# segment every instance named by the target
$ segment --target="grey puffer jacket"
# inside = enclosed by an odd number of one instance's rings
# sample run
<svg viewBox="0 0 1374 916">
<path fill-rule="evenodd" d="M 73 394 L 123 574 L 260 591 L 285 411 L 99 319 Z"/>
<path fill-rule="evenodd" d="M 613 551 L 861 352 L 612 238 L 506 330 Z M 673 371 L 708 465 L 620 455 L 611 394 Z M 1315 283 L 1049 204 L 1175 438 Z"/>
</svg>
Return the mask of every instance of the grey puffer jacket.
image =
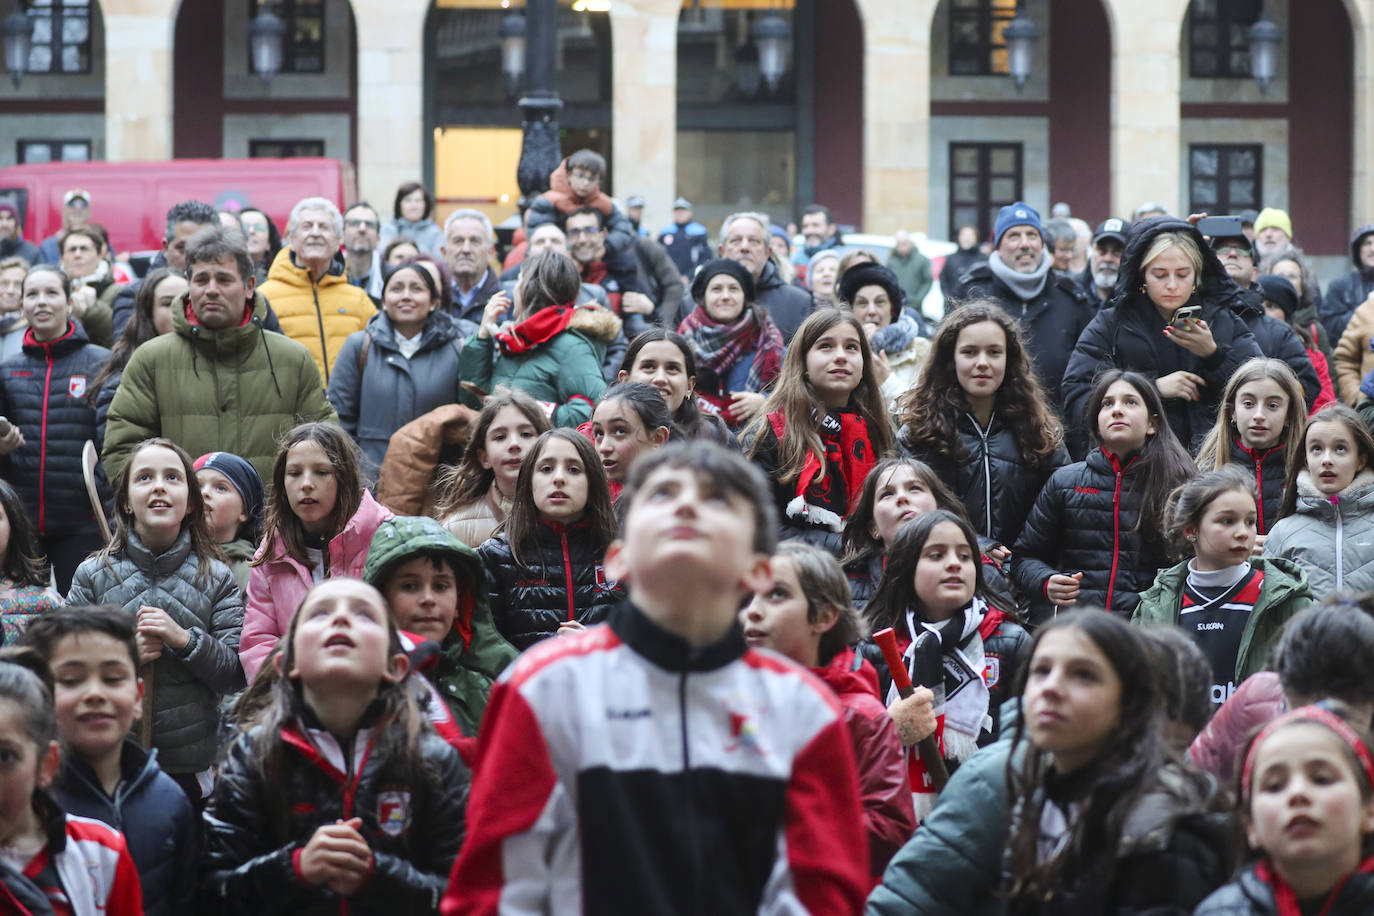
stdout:
<svg viewBox="0 0 1374 916">
<path fill-rule="evenodd" d="M 77 570 L 67 600 L 69 605 L 113 604 L 135 614 L 142 605 L 161 608 L 191 634 L 182 650 L 166 645 L 155 664 L 151 700 L 153 720 L 153 746 L 159 750 L 159 764 L 169 773 L 194 773 L 209 767 L 217 756 L 218 708 L 221 697 L 244 686 L 244 678 L 237 652 L 244 611 L 243 599 L 231 570 L 219 560 L 213 560 L 208 578 L 197 581 L 197 557 L 192 553 L 189 533 L 185 528 L 169 550 L 155 555 L 131 530 L 125 550 L 110 557 L 94 556 L 84 561 Z"/>
<path fill-rule="evenodd" d="M 1292 559 L 1305 570 L 1314 600 L 1318 602 L 1338 592 L 1358 594 L 1374 590 L 1374 471 L 1366 469 L 1359 472 L 1348 486 L 1335 497 L 1327 497 L 1317 490 L 1306 470 L 1298 472 L 1296 511 L 1272 525 L 1262 554 Z"/>
<path fill-rule="evenodd" d="M 380 468 L 392 435 L 403 425 L 438 407 L 459 401 L 459 364 L 463 340 L 455 319 L 440 310 L 428 316 L 417 351 L 408 359 L 401 353 L 393 327 L 385 312 L 372 316 L 364 330 L 350 334 L 341 348 L 329 380 L 327 397 L 338 413 L 341 426 L 356 440 L 373 472 Z"/>
</svg>

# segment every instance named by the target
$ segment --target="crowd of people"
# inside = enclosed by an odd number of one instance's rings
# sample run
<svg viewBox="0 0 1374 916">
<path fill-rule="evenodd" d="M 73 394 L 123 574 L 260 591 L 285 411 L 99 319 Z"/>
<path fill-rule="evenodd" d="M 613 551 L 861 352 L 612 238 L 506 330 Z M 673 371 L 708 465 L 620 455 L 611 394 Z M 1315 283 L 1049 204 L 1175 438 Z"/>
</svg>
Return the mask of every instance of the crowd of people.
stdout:
<svg viewBox="0 0 1374 916">
<path fill-rule="evenodd" d="M 81 190 L 69 193 L 58 237 L 24 242 L 16 209 L 0 209 L 0 913 L 759 913 L 902 914 L 1350 914 L 1374 912 L 1374 356 L 1374 225 L 1355 232 L 1352 271 L 1322 291 L 1283 211 L 1178 219 L 1153 206 L 1096 227 L 1009 204 L 985 241 L 970 226 L 938 275 L 944 314 L 924 313 L 937 274 L 905 231 L 886 258 L 847 243 L 823 205 L 801 212 L 799 240 L 759 211 L 726 217 L 714 245 L 682 197 L 658 234 L 602 190 L 605 160 L 585 149 L 563 161 L 500 260 L 488 216 L 460 208 L 439 223 L 424 185 L 402 184 L 388 221 L 372 205 L 301 199 L 280 233 L 267 213 L 180 202 L 167 213 L 164 246 L 142 278 L 123 276 Z"/>
</svg>

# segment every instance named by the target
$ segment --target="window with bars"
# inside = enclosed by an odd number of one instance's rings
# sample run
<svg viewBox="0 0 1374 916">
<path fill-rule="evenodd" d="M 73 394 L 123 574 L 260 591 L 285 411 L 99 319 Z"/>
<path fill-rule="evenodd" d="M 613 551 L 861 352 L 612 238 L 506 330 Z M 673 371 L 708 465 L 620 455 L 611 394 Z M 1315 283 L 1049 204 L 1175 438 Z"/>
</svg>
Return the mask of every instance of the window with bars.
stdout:
<svg viewBox="0 0 1374 916">
<path fill-rule="evenodd" d="M 33 21 L 34 28 L 27 67 L 29 74 L 75 74 L 91 72 L 91 22 L 92 14 L 89 0 L 31 0 L 27 14 Z"/>
<path fill-rule="evenodd" d="M 313 139 L 249 139 L 249 158 L 277 158 L 322 157 L 326 154 L 324 140 Z"/>
<path fill-rule="evenodd" d="M 325 0 L 252 0 L 249 13 L 250 21 L 263 9 L 274 14 L 282 20 L 286 30 L 280 72 L 284 74 L 316 74 L 325 72 Z M 248 50 L 248 68 L 250 73 L 256 73 L 250 43 Z"/>
<path fill-rule="evenodd" d="M 980 238 L 990 238 L 999 208 L 1023 198 L 1023 145 L 1019 143 L 950 143 L 950 169 L 949 238 L 956 238 L 960 226 L 976 225 Z"/>
<path fill-rule="evenodd" d="M 53 139 L 19 139 L 16 145 L 16 163 L 36 163 L 90 161 L 92 144 L 89 140 Z"/>
<path fill-rule="evenodd" d="M 1258 19 L 1261 11 L 1261 0 L 1190 0 L 1187 31 L 1189 42 L 1189 75 L 1194 78 L 1250 78 L 1249 29 Z"/>
<path fill-rule="evenodd" d="M 1210 145 L 1190 145 L 1189 150 L 1189 212 L 1206 212 L 1214 214 L 1237 213 L 1245 209 L 1260 209 L 1262 205 L 1262 144 L 1214 144 Z"/>
<path fill-rule="evenodd" d="M 951 0 L 950 8 L 948 72 L 950 76 L 1004 75 L 1009 72 L 1006 46 L 1003 36 L 1003 31 L 1016 14 L 1017 0 Z"/>
</svg>

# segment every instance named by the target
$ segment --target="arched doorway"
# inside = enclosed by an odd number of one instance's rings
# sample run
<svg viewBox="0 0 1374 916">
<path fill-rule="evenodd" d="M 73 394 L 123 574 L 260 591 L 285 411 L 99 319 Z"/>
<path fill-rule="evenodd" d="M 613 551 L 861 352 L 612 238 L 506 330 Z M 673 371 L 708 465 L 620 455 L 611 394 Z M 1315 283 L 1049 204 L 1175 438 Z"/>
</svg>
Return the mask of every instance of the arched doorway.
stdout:
<svg viewBox="0 0 1374 916">
<path fill-rule="evenodd" d="M 177 158 L 232 158 L 321 156 L 357 162 L 357 38 L 352 6 L 347 0 L 183 0 L 175 20 L 173 59 L 173 155 Z M 251 68 L 247 26 L 262 5 L 268 6 L 287 25 L 282 70 L 266 83 Z"/>
<path fill-rule="evenodd" d="M 21 163 L 103 159 L 105 155 L 105 27 L 99 0 L 65 0 L 58 2 L 29 4 L 25 11 L 35 27 L 26 72 L 18 88 L 6 81 L 0 116 L 0 167 Z"/>
<path fill-rule="evenodd" d="M 424 26 L 424 123 L 422 141 L 425 180 L 435 191 L 438 221 L 456 207 L 473 207 L 485 212 L 498 223 L 515 214 L 520 193 L 515 179 L 522 138 L 518 93 L 509 91 L 502 76 L 500 27 L 512 10 L 497 8 L 488 0 L 433 0 Z M 612 36 L 607 14 L 568 0 L 559 0 L 556 43 L 558 94 L 564 105 L 558 116 L 563 154 L 587 147 L 605 156 L 609 169 L 602 188 L 612 188 Z"/>
<path fill-rule="evenodd" d="M 1190 212 L 1232 213 L 1269 206 L 1289 212 L 1296 242 L 1310 255 L 1333 257 L 1333 270 L 1349 270 L 1348 238 L 1354 216 L 1351 212 L 1353 165 L 1354 26 L 1341 0 L 1270 0 L 1263 12 L 1284 31 L 1275 80 L 1264 94 L 1251 76 L 1247 34 L 1260 12 L 1260 3 L 1222 3 L 1193 0 L 1181 31 L 1180 141 L 1182 204 Z"/>
<path fill-rule="evenodd" d="M 1018 0 L 941 0 L 933 18 L 931 32 L 931 112 L 930 234 L 955 238 L 959 226 L 974 225 L 982 238 L 990 237 L 998 208 L 1021 198 L 1048 215 L 1051 203 L 1062 201 L 1092 226 L 1111 214 L 1111 24 L 1100 0 L 1027 0 L 1024 11 L 1040 30 L 1029 80 L 1019 93 L 1010 77 L 1002 32 L 1017 12 Z"/>
</svg>

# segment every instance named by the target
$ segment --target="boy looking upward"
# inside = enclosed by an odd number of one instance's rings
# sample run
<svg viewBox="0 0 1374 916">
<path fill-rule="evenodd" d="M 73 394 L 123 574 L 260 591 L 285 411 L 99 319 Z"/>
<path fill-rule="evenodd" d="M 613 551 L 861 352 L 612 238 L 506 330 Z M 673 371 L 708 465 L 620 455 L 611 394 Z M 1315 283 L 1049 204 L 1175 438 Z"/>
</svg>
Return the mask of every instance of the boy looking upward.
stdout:
<svg viewBox="0 0 1374 916">
<path fill-rule="evenodd" d="M 653 451 L 635 464 L 626 485 L 624 534 L 607 549 L 606 574 L 628 584 L 629 597 L 604 623 L 578 635 L 540 644 L 523 654 L 496 682 L 479 739 L 479 766 L 468 809 L 469 833 L 441 907 L 443 915 L 500 913 L 858 913 L 869 881 L 853 755 L 836 698 L 805 669 L 771 652 L 748 649 L 736 616 L 744 597 L 767 584 L 776 531 L 767 484 L 750 464 L 713 443 L 691 442 Z"/>
</svg>

